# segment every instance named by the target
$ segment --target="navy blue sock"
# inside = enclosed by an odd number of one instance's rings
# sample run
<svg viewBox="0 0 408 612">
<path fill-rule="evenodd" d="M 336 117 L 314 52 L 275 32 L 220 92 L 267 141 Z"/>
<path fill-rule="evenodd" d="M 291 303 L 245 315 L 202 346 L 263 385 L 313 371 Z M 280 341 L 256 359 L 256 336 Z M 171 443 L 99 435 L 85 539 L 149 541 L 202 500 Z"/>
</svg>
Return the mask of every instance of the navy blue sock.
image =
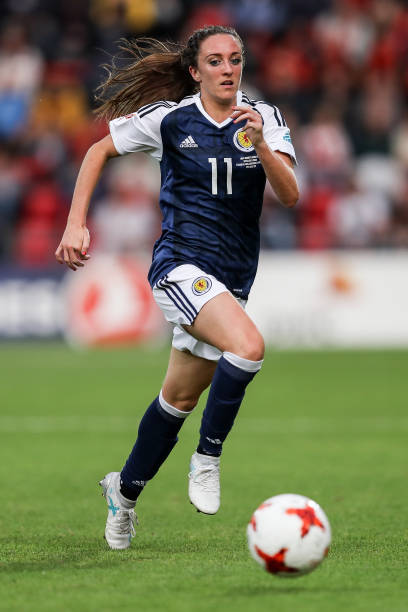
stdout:
<svg viewBox="0 0 408 612">
<path fill-rule="evenodd" d="M 125 498 L 129 500 L 136 501 L 138 498 L 141 492 L 143 491 L 144 485 L 137 485 L 130 487 L 127 485 L 121 480 L 120 485 L 120 492 Z"/>
<path fill-rule="evenodd" d="M 165 411 L 161 406 L 157 397 L 146 411 L 140 423 L 136 442 L 121 473 L 121 493 L 129 499 L 136 499 L 147 482 L 155 475 L 174 447 L 178 439 L 177 435 L 185 420 L 172 415 Z"/>
<path fill-rule="evenodd" d="M 246 387 L 254 377 L 256 373 L 243 370 L 233 365 L 222 356 L 218 363 L 212 382 L 201 424 L 199 445 L 197 449 L 198 453 L 216 456 L 220 456 L 222 451 L 222 445 L 232 427 L 245 393 Z"/>
</svg>

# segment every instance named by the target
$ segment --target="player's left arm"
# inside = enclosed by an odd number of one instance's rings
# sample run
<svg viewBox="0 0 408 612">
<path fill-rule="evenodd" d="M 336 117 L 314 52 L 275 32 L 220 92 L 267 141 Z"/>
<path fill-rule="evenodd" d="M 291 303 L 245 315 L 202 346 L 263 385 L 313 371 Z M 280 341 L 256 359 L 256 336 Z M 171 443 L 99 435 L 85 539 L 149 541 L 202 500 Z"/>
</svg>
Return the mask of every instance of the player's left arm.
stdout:
<svg viewBox="0 0 408 612">
<path fill-rule="evenodd" d="M 299 199 L 299 191 L 295 174 L 293 168 L 293 162 L 291 156 L 287 153 L 271 149 L 264 139 L 262 115 L 254 109 L 247 106 L 233 106 L 233 111 L 232 116 L 235 123 L 246 121 L 243 127 L 251 141 L 261 162 L 268 180 L 280 202 L 287 207 L 293 207 Z"/>
</svg>

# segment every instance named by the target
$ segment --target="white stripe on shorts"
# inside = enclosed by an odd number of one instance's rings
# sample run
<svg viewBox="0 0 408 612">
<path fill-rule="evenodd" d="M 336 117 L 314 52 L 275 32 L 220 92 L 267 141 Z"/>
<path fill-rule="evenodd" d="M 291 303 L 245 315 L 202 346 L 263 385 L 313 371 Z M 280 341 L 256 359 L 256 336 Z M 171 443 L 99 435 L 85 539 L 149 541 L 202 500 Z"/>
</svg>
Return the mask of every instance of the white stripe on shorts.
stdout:
<svg viewBox="0 0 408 612">
<path fill-rule="evenodd" d="M 194 321 L 194 320 L 197 315 L 197 311 L 191 303 L 177 284 L 167 280 L 167 276 L 157 282 L 157 287 L 163 290 L 176 307 L 182 311 L 186 317 L 190 326 Z"/>
</svg>

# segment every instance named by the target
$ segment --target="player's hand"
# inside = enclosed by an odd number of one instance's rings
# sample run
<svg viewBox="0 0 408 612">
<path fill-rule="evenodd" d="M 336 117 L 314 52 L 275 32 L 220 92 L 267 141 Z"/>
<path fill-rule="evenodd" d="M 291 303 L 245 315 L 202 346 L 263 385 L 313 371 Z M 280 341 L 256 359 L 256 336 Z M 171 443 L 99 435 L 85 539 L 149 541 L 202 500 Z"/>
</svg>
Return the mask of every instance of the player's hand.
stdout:
<svg viewBox="0 0 408 612">
<path fill-rule="evenodd" d="M 263 134 L 263 125 L 262 118 L 259 112 L 252 108 L 247 106 L 232 106 L 233 111 L 231 115 L 234 121 L 232 122 L 237 123 L 246 120 L 246 124 L 242 128 L 245 132 L 255 147 L 264 141 Z"/>
<path fill-rule="evenodd" d="M 79 267 L 83 267 L 85 261 L 89 259 L 88 251 L 90 242 L 90 235 L 86 226 L 77 226 L 72 224 L 68 224 L 65 230 L 60 243 L 55 253 L 57 261 L 61 264 L 66 264 L 71 270 L 75 271 Z"/>
</svg>

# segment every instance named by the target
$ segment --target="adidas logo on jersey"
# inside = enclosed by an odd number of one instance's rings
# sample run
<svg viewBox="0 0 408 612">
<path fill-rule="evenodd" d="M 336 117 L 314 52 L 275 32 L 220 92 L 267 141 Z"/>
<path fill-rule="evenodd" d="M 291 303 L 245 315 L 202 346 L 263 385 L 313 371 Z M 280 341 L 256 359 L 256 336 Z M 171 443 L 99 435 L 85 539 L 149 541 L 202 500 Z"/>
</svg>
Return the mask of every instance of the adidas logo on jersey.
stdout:
<svg viewBox="0 0 408 612">
<path fill-rule="evenodd" d="M 179 146 L 181 148 L 197 148 L 198 146 L 191 135 L 190 135 L 182 141 Z"/>
</svg>

